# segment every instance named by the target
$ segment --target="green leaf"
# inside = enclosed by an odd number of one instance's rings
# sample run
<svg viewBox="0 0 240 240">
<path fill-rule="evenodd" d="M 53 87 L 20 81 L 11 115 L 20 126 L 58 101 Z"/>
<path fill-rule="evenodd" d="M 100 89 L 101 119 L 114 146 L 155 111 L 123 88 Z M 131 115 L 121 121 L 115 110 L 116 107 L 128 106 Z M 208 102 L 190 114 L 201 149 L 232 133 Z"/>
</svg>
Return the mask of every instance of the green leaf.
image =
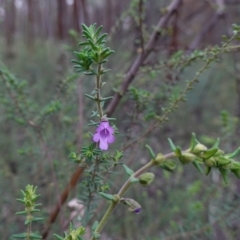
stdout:
<svg viewBox="0 0 240 240">
<path fill-rule="evenodd" d="M 114 201 L 115 200 L 114 195 L 110 194 L 102 193 L 104 192 L 99 192 L 99 196 L 100 195 L 106 199 L 109 200 Z"/>
<path fill-rule="evenodd" d="M 232 160 L 228 158 L 224 157 L 219 157 L 217 160 L 218 165 L 223 166 L 229 164 Z"/>
<path fill-rule="evenodd" d="M 206 167 L 205 174 L 206 176 L 210 173 L 211 169 L 211 167 L 207 166 Z"/>
<path fill-rule="evenodd" d="M 156 156 L 152 149 L 149 145 L 145 145 L 145 146 L 148 150 L 152 159 L 155 159 L 156 157 Z"/>
<path fill-rule="evenodd" d="M 166 160 L 164 163 L 159 165 L 161 168 L 167 171 L 174 172 L 172 171 L 176 168 L 177 164 L 174 160 Z"/>
<path fill-rule="evenodd" d="M 34 217 L 35 218 L 31 221 L 35 222 L 42 221 L 45 219 L 41 217 Z"/>
<path fill-rule="evenodd" d="M 85 71 L 84 74 L 87 75 L 95 75 L 95 73 L 91 71 Z"/>
<path fill-rule="evenodd" d="M 96 101 L 96 98 L 95 97 L 88 94 L 84 94 L 85 96 L 95 101 Z"/>
<path fill-rule="evenodd" d="M 88 39 L 89 42 L 93 50 L 97 51 L 98 50 L 94 42 L 90 39 Z"/>
<path fill-rule="evenodd" d="M 168 138 L 168 141 L 173 152 L 174 151 L 176 150 L 176 147 L 170 138 Z"/>
<path fill-rule="evenodd" d="M 64 238 L 56 234 L 53 234 L 56 239 L 59 240 L 64 240 Z"/>
<path fill-rule="evenodd" d="M 88 41 L 84 41 L 86 42 L 79 43 L 79 46 L 83 46 L 90 45 Z"/>
<path fill-rule="evenodd" d="M 99 222 L 98 224 L 98 221 L 95 221 L 92 227 L 92 231 L 95 231 L 98 226 Z"/>
<path fill-rule="evenodd" d="M 182 154 L 180 147 L 177 147 L 174 151 L 177 157 L 180 158 L 181 158 Z"/>
<path fill-rule="evenodd" d="M 240 178 L 240 170 L 232 169 L 234 170 L 231 170 L 235 175 L 237 178 Z"/>
<path fill-rule="evenodd" d="M 199 142 L 198 141 L 196 138 L 196 137 L 195 133 L 192 133 L 192 138 L 191 139 L 190 146 L 191 152 Z"/>
<path fill-rule="evenodd" d="M 94 38 L 98 38 L 98 36 L 103 27 L 102 25 L 100 26 L 99 26 L 95 33 Z"/>
<path fill-rule="evenodd" d="M 240 147 L 237 149 L 232 153 L 226 154 L 226 157 L 231 158 L 233 158 L 240 154 Z"/>
<path fill-rule="evenodd" d="M 93 39 L 92 38 L 88 31 L 86 30 L 84 30 L 82 31 L 84 35 L 82 36 L 85 37 L 89 40 Z"/>
<path fill-rule="evenodd" d="M 109 97 L 101 98 L 101 101 L 105 101 L 109 99 L 112 99 L 114 97 L 112 96 Z"/>
<path fill-rule="evenodd" d="M 130 176 L 134 174 L 134 171 L 124 164 L 123 163 L 123 167 L 126 173 Z"/>
<path fill-rule="evenodd" d="M 99 239 L 101 236 L 102 235 L 96 232 L 93 232 L 93 236 L 95 239 Z"/>
<path fill-rule="evenodd" d="M 218 149 L 220 141 L 220 139 L 218 137 L 217 139 L 213 146 L 212 145 L 212 149 L 217 148 Z"/>
<path fill-rule="evenodd" d="M 101 35 L 96 42 L 96 44 L 102 44 L 102 40 L 107 36 L 107 33 L 105 33 Z"/>
<path fill-rule="evenodd" d="M 201 174 L 203 174 L 203 170 L 202 169 L 197 161 L 193 161 L 193 164 Z"/>
<path fill-rule="evenodd" d="M 208 159 L 214 155 L 218 150 L 218 148 L 212 148 L 208 150 L 203 153 L 200 157 L 204 159 Z"/>
<path fill-rule="evenodd" d="M 38 235 L 39 234 L 30 233 L 30 237 L 34 239 L 42 239 L 42 236 Z"/>
<path fill-rule="evenodd" d="M 89 29 L 85 24 L 81 24 L 83 29 L 86 31 L 89 31 Z"/>
<path fill-rule="evenodd" d="M 22 233 L 20 234 L 15 234 L 14 233 L 13 238 L 23 239 L 27 237 L 27 233 Z"/>
<path fill-rule="evenodd" d="M 228 171 L 225 169 L 219 168 L 221 174 L 223 178 L 225 184 L 228 184 L 229 182 L 228 175 Z"/>
<path fill-rule="evenodd" d="M 231 168 L 231 170 L 240 170 L 240 162 L 232 161 Z"/>
<path fill-rule="evenodd" d="M 139 182 L 139 179 L 134 177 L 131 177 L 130 180 L 131 183 L 135 183 Z"/>
<path fill-rule="evenodd" d="M 20 211 L 22 212 L 17 212 L 16 215 L 24 215 L 28 213 L 25 211 Z"/>
<path fill-rule="evenodd" d="M 15 199 L 18 201 L 24 204 L 25 204 L 25 201 L 21 199 Z"/>
</svg>

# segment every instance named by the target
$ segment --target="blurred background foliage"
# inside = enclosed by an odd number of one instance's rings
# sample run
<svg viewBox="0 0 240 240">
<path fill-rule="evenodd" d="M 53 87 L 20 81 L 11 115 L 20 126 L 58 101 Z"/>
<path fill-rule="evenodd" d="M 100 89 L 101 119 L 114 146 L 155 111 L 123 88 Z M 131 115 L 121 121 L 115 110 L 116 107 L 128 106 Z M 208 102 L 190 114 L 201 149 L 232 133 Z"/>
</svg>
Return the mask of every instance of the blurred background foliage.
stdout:
<svg viewBox="0 0 240 240">
<path fill-rule="evenodd" d="M 113 70 L 103 78 L 107 83 L 103 95 L 114 95 L 121 85 L 125 76 L 135 58 L 141 54 L 143 45 L 147 42 L 159 19 L 165 15 L 170 1 L 164 0 L 123 0 L 119 1 L 107 0 L 90 1 L 84 0 L 0 0 L 0 56 L 1 60 L 0 71 L 1 86 L 0 91 L 0 190 L 1 196 L 0 239 L 11 239 L 11 235 L 24 230 L 24 223 L 21 217 L 15 215 L 21 206 L 15 200 L 27 184 L 37 185 L 40 193 L 45 224 L 39 224 L 38 229 L 42 233 L 53 210 L 59 203 L 61 195 L 78 166 L 68 158 L 71 151 L 77 151 L 92 140 L 87 131 L 94 132 L 94 128 L 87 126 L 91 112 L 95 107 L 83 94 L 92 90 L 94 83 L 91 78 L 74 73 L 72 63 L 73 51 L 77 50 L 81 35 L 81 23 L 103 25 L 105 32 L 109 33 L 108 43 L 115 52 L 106 65 Z M 232 23 L 239 23 L 240 0 L 183 0 L 168 21 L 148 58 L 143 62 L 132 83 L 112 115 L 117 118 L 116 125 L 120 131 L 116 141 L 111 147 L 111 151 L 128 145 L 156 121 L 154 117 L 163 115 L 163 108 L 168 107 L 171 99 L 176 99 L 186 84 L 186 80 L 191 80 L 202 65 L 202 61 L 197 58 L 202 49 L 222 43 L 222 35 L 230 36 L 232 32 Z M 240 181 L 232 177 L 229 187 L 224 185 L 218 172 L 212 171 L 208 177 L 201 175 L 191 165 L 183 168 L 180 164 L 174 174 L 155 168 L 156 179 L 150 187 L 143 189 L 136 184 L 127 195 L 137 200 L 144 208 L 140 215 L 132 215 L 120 206 L 116 211 L 104 233 L 103 239 L 136 239 L 140 240 L 175 239 L 240 239 L 239 221 Z M 168 153 L 170 149 L 167 142 L 168 136 L 184 149 L 188 146 L 193 131 L 204 144 L 211 146 L 216 136 L 221 138 L 221 149 L 231 152 L 239 146 L 240 90 L 240 56 L 237 52 L 221 54 L 219 61 L 211 64 L 209 68 L 200 75 L 199 82 L 187 95 L 187 102 L 182 102 L 167 121 L 163 122 L 148 135 L 130 147 L 125 149 L 122 161 L 137 168 L 148 161 L 149 156 L 144 146 L 147 142 L 156 152 Z M 52 232 L 62 235 L 67 228 L 70 221 L 79 224 L 80 212 L 72 219 L 72 210 L 65 203 L 52 227 L 48 239 L 53 239 Z M 124 176 L 123 169 L 119 166 L 114 176 L 107 176 L 112 192 L 117 191 L 123 182 Z M 77 176 L 78 185 L 69 192 L 68 201 L 74 198 L 81 199 L 83 193 L 81 183 L 83 176 Z M 100 201 L 93 215 L 99 219 L 107 206 Z"/>
</svg>

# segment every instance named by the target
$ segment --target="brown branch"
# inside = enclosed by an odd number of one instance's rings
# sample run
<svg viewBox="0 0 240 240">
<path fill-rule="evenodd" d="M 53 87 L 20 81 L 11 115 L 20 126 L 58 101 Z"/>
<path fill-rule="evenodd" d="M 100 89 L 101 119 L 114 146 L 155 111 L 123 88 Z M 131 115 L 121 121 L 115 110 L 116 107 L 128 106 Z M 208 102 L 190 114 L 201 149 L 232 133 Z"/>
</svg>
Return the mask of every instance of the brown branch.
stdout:
<svg viewBox="0 0 240 240">
<path fill-rule="evenodd" d="M 50 231 L 52 225 L 55 221 L 61 209 L 61 207 L 66 201 L 68 196 L 71 191 L 76 185 L 78 180 L 82 174 L 84 170 L 84 168 L 78 168 L 72 176 L 70 180 L 68 185 L 62 193 L 60 199 L 59 203 L 57 204 L 55 208 L 50 215 L 47 225 L 42 234 L 42 238 L 45 239 L 46 239 Z"/>
<path fill-rule="evenodd" d="M 143 29 L 143 0 L 139 0 L 139 26 L 140 36 L 140 40 L 141 52 L 145 51 L 144 50 L 144 44 Z"/>
<path fill-rule="evenodd" d="M 225 16 L 224 9 L 225 8 L 224 1 L 222 0 L 216 0 L 217 8 L 216 12 L 205 26 L 194 39 L 190 45 L 189 50 L 191 51 L 196 49 L 199 45 L 206 34 L 213 28 L 216 23 L 217 25 L 218 20 L 224 17 Z"/>
<path fill-rule="evenodd" d="M 173 13 L 175 12 L 182 2 L 182 0 L 174 0 L 166 9 L 166 14 L 161 17 L 155 29 L 150 37 L 149 41 L 146 44 L 143 52 L 137 56 L 132 65 L 131 65 L 121 86 L 120 91 L 115 94 L 114 97 L 109 104 L 106 110 L 106 113 L 109 117 L 114 112 L 120 101 L 122 97 L 125 93 L 127 91 L 128 87 L 134 79 L 140 67 L 152 51 L 156 42 L 159 37 L 161 33 L 161 28 L 165 27 Z"/>
</svg>

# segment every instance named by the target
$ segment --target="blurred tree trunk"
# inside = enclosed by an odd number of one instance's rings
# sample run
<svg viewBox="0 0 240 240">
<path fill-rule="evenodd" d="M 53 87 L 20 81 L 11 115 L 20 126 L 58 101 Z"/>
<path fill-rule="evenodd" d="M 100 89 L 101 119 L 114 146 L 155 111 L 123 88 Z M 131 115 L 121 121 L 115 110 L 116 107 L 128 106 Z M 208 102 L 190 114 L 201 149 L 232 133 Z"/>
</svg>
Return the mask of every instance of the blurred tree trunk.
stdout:
<svg viewBox="0 0 240 240">
<path fill-rule="evenodd" d="M 110 32 L 112 25 L 112 13 L 113 9 L 112 2 L 111 0 L 106 0 L 106 4 L 105 6 L 106 10 L 105 19 L 105 28 L 107 32 Z"/>
<path fill-rule="evenodd" d="M 85 0 L 81 0 L 82 5 L 81 3 L 81 5 L 84 18 L 83 16 L 83 23 L 87 25 L 91 23 L 89 23 L 89 18 L 87 8 L 86 1 Z"/>
<path fill-rule="evenodd" d="M 57 35 L 58 39 L 63 40 L 66 38 L 66 10 L 67 6 L 65 0 L 58 0 L 57 3 Z"/>
<path fill-rule="evenodd" d="M 74 0 L 73 9 L 73 28 L 78 32 L 80 32 L 81 31 L 80 26 L 80 12 L 81 8 L 80 7 L 81 3 L 80 1 L 82 0 Z"/>
<path fill-rule="evenodd" d="M 5 37 L 6 45 L 7 55 L 12 53 L 12 47 L 14 43 L 15 28 L 16 28 L 15 24 L 16 14 L 16 10 L 14 0 L 7 0 L 9 1 L 5 1 L 5 20 L 4 24 L 5 28 Z"/>
<path fill-rule="evenodd" d="M 31 48 L 33 44 L 34 40 L 34 11 L 35 13 L 36 9 L 34 9 L 34 1 L 32 0 L 27 0 L 28 17 L 27 30 L 27 41 L 26 41 L 29 48 Z"/>
</svg>

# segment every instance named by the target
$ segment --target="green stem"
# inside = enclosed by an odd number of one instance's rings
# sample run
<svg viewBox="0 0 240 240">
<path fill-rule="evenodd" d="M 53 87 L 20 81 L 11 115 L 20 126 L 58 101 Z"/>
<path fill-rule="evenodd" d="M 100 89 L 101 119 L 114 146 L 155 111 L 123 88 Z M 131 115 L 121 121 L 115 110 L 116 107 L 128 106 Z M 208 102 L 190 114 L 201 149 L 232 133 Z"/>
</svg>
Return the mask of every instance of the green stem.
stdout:
<svg viewBox="0 0 240 240">
<path fill-rule="evenodd" d="M 153 160 L 152 160 L 149 162 L 134 173 L 123 185 L 119 191 L 117 195 L 118 199 L 117 201 L 111 201 L 111 203 L 108 208 L 101 220 L 98 226 L 95 231 L 96 233 L 100 233 L 104 227 L 112 213 L 118 204 L 120 199 L 121 199 L 125 192 L 127 191 L 131 184 L 131 178 L 133 177 L 137 178 L 138 177 L 143 173 L 155 165 L 156 165 L 155 161 Z M 171 153 L 164 155 L 165 160 L 176 157 L 176 154 L 172 152 L 173 153 Z M 91 239 L 92 240 L 96 240 L 96 239 L 93 235 Z"/>
<path fill-rule="evenodd" d="M 101 64 L 98 64 L 97 73 L 96 84 L 97 94 L 96 98 L 97 106 L 100 118 L 100 121 L 103 116 L 103 111 L 101 105 L 101 95 L 100 91 L 101 85 Z"/>
</svg>

